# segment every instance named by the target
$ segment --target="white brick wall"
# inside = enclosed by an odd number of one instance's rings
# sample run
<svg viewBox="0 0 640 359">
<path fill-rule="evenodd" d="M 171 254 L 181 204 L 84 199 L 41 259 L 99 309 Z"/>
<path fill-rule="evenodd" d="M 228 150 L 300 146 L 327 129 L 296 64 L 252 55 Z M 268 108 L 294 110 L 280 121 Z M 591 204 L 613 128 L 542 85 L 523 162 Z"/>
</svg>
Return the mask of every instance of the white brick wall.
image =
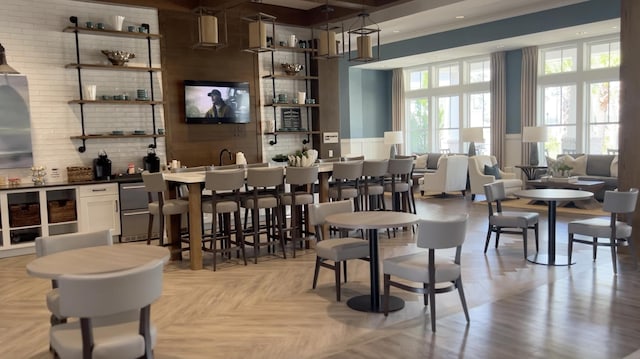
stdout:
<svg viewBox="0 0 640 359">
<path fill-rule="evenodd" d="M 71 15 L 78 16 L 81 26 L 87 21 L 104 22 L 108 27 L 110 15 L 125 15 L 124 27 L 148 22 L 152 33 L 158 33 L 158 17 L 155 9 L 106 5 L 67 0 L 1 0 L 0 5 L 0 42 L 5 47 L 8 64 L 28 78 L 34 164 L 59 169 L 61 180 L 66 179 L 66 166 L 90 166 L 100 150 L 105 149 L 113 163 L 113 172 L 122 172 L 130 161 L 142 168 L 142 160 L 152 139 L 87 140 L 87 150 L 84 154 L 77 151 L 82 142 L 68 137 L 81 134 L 80 107 L 66 102 L 79 97 L 77 70 L 65 69 L 64 65 L 76 62 L 75 34 L 61 32 L 66 27 L 72 25 L 68 20 Z M 107 133 L 114 130 L 132 131 L 138 129 L 151 133 L 151 106 L 125 106 L 97 105 L 84 107 L 86 134 Z M 100 53 L 100 49 L 119 49 L 133 52 L 137 56 L 129 63 L 146 65 L 148 60 L 146 40 L 102 36 L 80 35 L 80 54 L 82 63 L 107 63 L 105 56 Z M 148 73 L 82 70 L 83 84 L 97 84 L 97 95 L 127 92 L 135 99 L 135 89 L 142 88 L 149 90 L 149 78 Z M 0 176 L 21 177 L 23 182 L 30 181 L 30 169 L 0 169 Z M 160 67 L 160 46 L 157 40 L 151 42 L 153 67 Z M 161 79 L 159 72 L 154 79 L 155 100 L 162 100 Z M 156 127 L 164 128 L 162 106 L 156 106 Z M 165 145 L 162 137 L 158 142 L 157 152 L 165 162 Z"/>
</svg>

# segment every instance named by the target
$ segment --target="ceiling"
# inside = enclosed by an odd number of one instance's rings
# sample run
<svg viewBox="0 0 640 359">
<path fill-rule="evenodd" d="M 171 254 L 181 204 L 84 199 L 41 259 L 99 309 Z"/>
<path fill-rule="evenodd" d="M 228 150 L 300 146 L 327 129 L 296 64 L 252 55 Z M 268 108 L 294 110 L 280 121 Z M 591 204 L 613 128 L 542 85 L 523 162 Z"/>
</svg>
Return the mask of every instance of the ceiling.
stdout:
<svg viewBox="0 0 640 359">
<path fill-rule="evenodd" d="M 199 6 L 217 9 L 243 6 L 275 16 L 281 21 L 294 25 L 307 26 L 327 23 L 327 3 L 331 10 L 329 14 L 331 23 L 343 23 L 347 29 L 364 9 L 370 14 L 370 18 L 380 26 L 380 43 L 384 44 L 517 16 L 583 2 L 588 0 L 108 0 L 103 2 L 140 6 L 179 11 L 191 11 Z M 390 60 L 367 63 L 358 66 L 359 68 L 384 69 L 413 66 L 425 63 L 472 56 L 494 52 L 498 49 L 509 50 L 535 45 L 566 41 L 582 37 L 590 37 L 619 32 L 619 19 L 503 40 Z"/>
</svg>

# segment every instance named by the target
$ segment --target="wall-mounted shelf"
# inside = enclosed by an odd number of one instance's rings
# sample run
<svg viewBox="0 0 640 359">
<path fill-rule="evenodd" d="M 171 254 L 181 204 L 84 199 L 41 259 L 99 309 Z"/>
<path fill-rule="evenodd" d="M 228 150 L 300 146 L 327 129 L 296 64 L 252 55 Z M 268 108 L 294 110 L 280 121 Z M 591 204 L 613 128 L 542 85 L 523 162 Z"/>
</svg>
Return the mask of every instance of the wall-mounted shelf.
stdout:
<svg viewBox="0 0 640 359">
<path fill-rule="evenodd" d="M 153 67 L 133 66 L 120 66 L 101 64 L 72 64 L 74 63 L 65 65 L 65 68 L 87 69 L 102 70 L 128 71 L 151 72 L 161 72 L 160 68 Z"/>
<path fill-rule="evenodd" d="M 318 104 L 304 104 L 284 103 L 272 103 L 270 104 L 265 104 L 264 107 L 306 107 L 310 108 L 314 107 L 318 108 L 321 106 Z"/>
<path fill-rule="evenodd" d="M 292 75 L 288 75 L 268 74 L 270 75 L 265 75 L 261 77 L 264 79 L 275 79 L 294 80 L 318 80 L 318 76 L 306 76 Z"/>
<path fill-rule="evenodd" d="M 98 105 L 102 104 L 121 105 L 153 105 L 162 104 L 163 101 L 139 100 L 82 100 L 76 99 L 68 101 L 69 104 L 94 104 Z"/>
<path fill-rule="evenodd" d="M 63 32 L 74 33 L 75 37 L 76 51 L 76 63 L 67 64 L 64 68 L 77 69 L 78 81 L 79 99 L 69 100 L 68 104 L 76 104 L 80 106 L 80 113 L 82 130 L 82 134 L 77 136 L 71 136 L 70 139 L 82 140 L 82 145 L 78 147 L 78 151 L 82 153 L 86 151 L 86 141 L 90 139 L 139 138 L 152 138 L 153 142 L 147 147 L 152 148 L 157 148 L 157 139 L 165 136 L 156 134 L 156 123 L 155 106 L 163 103 L 163 101 L 155 101 L 154 92 L 153 76 L 155 72 L 160 72 L 162 69 L 152 66 L 151 40 L 156 40 L 162 37 L 158 34 L 150 34 L 149 24 L 141 24 L 140 28 L 144 32 L 122 31 L 87 28 L 79 26 L 77 17 L 72 15 L 69 19 L 74 26 L 70 26 L 63 29 Z M 84 105 L 151 105 L 152 127 L 152 134 L 146 135 L 122 134 L 124 135 L 97 135 L 87 134 L 85 123 Z M 100 70 L 132 72 L 149 72 L 149 84 L 150 88 L 149 99 L 141 100 L 101 100 L 103 99 L 89 100 L 85 99 L 82 90 L 82 70 Z M 80 53 L 79 34 L 122 37 L 147 41 L 148 62 L 148 66 L 121 66 L 101 64 L 89 64 L 81 62 Z"/>
</svg>

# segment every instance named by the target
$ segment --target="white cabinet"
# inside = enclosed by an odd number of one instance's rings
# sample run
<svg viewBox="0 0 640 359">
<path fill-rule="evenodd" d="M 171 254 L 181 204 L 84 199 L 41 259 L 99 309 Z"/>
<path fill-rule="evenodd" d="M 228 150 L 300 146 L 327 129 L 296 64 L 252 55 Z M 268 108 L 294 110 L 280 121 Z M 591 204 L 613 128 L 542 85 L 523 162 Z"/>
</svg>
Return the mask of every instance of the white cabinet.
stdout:
<svg viewBox="0 0 640 359">
<path fill-rule="evenodd" d="M 79 187 L 79 215 L 80 231 L 93 231 L 107 229 L 111 228 L 113 235 L 120 235 L 120 216 L 118 188 L 118 183 L 104 183 L 106 184 L 86 185 Z"/>
<path fill-rule="evenodd" d="M 50 236 L 68 233 L 74 233 L 78 231 L 77 196 L 77 186 L 41 187 L 26 187 L 0 191 L 0 257 L 32 253 L 35 238 L 39 236 Z"/>
</svg>

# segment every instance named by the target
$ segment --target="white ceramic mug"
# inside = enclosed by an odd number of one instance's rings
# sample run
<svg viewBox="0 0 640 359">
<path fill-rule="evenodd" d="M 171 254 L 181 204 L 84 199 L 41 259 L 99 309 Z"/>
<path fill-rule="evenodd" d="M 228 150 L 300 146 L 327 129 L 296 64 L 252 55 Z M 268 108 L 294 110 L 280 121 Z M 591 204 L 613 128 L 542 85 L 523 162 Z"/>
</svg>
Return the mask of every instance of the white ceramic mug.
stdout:
<svg viewBox="0 0 640 359">
<path fill-rule="evenodd" d="M 96 100 L 96 85 L 83 85 L 82 89 L 83 93 L 83 99 L 88 100 Z"/>
<path fill-rule="evenodd" d="M 111 25 L 114 31 L 122 31 L 122 28 L 125 17 L 123 16 L 117 15 L 115 15 L 111 17 Z"/>
<path fill-rule="evenodd" d="M 304 104 L 306 99 L 306 92 L 298 92 L 297 94 L 298 104 Z"/>
</svg>

